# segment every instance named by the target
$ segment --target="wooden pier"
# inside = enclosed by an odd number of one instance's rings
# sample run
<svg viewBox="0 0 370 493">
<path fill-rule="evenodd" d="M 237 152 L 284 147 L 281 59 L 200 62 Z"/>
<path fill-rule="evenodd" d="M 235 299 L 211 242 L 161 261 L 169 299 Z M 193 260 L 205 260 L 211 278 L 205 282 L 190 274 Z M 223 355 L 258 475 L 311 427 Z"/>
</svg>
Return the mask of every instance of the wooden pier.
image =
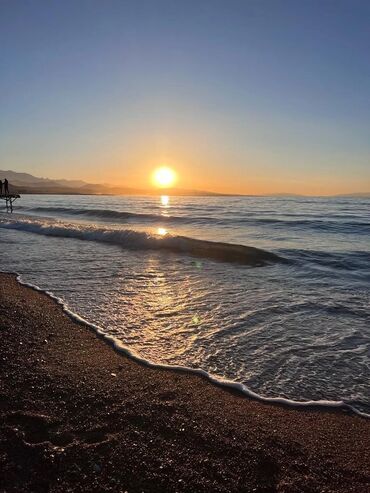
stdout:
<svg viewBox="0 0 370 493">
<path fill-rule="evenodd" d="M 20 195 L 16 194 L 8 194 L 4 195 L 0 195 L 0 200 L 4 200 L 5 202 L 6 212 L 13 212 L 13 204 L 16 199 L 20 198 Z"/>
</svg>

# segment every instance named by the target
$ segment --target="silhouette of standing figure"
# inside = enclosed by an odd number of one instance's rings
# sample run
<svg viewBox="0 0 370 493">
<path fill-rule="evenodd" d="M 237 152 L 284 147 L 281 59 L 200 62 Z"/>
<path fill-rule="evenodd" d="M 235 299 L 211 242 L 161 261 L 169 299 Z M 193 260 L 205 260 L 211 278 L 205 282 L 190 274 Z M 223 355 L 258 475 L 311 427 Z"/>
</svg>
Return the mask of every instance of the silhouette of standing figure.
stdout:
<svg viewBox="0 0 370 493">
<path fill-rule="evenodd" d="M 5 177 L 3 184 L 4 184 L 4 193 L 5 195 L 9 195 L 9 190 L 8 185 L 9 187 L 8 181 Z"/>
<path fill-rule="evenodd" d="M 3 183 L 0 179 L 0 197 L 3 193 Z"/>
</svg>

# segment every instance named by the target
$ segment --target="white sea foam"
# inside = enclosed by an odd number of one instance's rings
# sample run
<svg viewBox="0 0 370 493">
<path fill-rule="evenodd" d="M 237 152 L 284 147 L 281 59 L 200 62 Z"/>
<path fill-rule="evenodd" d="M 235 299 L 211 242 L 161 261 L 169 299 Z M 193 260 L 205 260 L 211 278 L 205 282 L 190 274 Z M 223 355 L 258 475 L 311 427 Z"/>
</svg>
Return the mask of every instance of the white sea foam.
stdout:
<svg viewBox="0 0 370 493">
<path fill-rule="evenodd" d="M 327 410 L 334 409 L 349 411 L 363 418 L 370 418 L 370 414 L 361 411 L 343 401 L 319 400 L 315 400 L 299 401 L 282 397 L 266 397 L 251 390 L 246 386 L 240 383 L 215 376 L 200 368 L 192 368 L 185 366 L 179 365 L 157 364 L 140 356 L 138 353 L 124 345 L 120 340 L 106 333 L 103 328 L 95 324 L 91 323 L 76 313 L 69 309 L 67 304 L 59 297 L 55 296 L 52 292 L 42 289 L 36 285 L 22 280 L 21 276 L 17 273 L 13 273 L 16 277 L 18 282 L 22 285 L 43 293 L 47 295 L 61 306 L 63 310 L 70 318 L 79 323 L 94 331 L 107 343 L 115 350 L 139 363 L 152 368 L 158 368 L 189 373 L 200 376 L 221 387 L 233 389 L 250 398 L 258 401 L 271 404 L 288 406 L 294 408 Z"/>
<path fill-rule="evenodd" d="M 167 251 L 228 262 L 260 266 L 264 265 L 268 262 L 275 262 L 281 260 L 277 255 L 257 248 L 233 244 L 200 240 L 183 236 L 162 235 L 155 235 L 140 231 L 124 229 L 103 228 L 90 225 L 73 223 L 53 222 L 49 220 L 33 219 L 23 219 L 19 218 L 14 220 L 0 219 L 0 228 L 23 231 L 48 236 L 71 238 L 88 241 L 94 241 L 113 244 L 128 249 L 157 250 Z"/>
</svg>

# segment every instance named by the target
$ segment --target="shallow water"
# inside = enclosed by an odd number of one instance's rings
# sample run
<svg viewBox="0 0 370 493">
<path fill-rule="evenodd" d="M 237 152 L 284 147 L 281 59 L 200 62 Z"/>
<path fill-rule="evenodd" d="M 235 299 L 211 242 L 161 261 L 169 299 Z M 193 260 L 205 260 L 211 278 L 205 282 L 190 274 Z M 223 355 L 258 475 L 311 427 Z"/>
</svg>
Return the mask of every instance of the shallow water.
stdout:
<svg viewBox="0 0 370 493">
<path fill-rule="evenodd" d="M 167 204 L 156 197 L 49 196 L 24 196 L 17 205 L 17 215 L 0 214 L 0 270 L 20 272 L 22 278 L 52 292 L 63 299 L 71 309 L 119 340 L 145 358 L 158 363 L 179 364 L 194 368 L 200 367 L 217 376 L 243 383 L 251 390 L 268 397 L 280 396 L 295 400 L 342 400 L 365 412 L 370 412 L 369 364 L 370 360 L 370 244 L 370 200 L 351 199 L 240 197 L 172 197 Z M 276 254 L 278 259 L 267 259 L 264 266 L 251 266 L 228 255 L 234 244 L 250 246 Z M 220 261 L 214 260 L 208 246 L 178 236 L 225 243 Z M 165 247 L 176 243 L 176 250 Z"/>
</svg>

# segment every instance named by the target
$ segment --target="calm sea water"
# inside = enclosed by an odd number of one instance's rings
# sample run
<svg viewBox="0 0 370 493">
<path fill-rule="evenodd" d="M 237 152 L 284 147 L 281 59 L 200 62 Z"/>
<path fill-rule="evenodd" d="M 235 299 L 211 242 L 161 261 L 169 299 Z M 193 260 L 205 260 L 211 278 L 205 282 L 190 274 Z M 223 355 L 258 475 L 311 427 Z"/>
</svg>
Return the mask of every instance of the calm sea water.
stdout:
<svg viewBox="0 0 370 493">
<path fill-rule="evenodd" d="M 95 324 L 149 361 L 204 369 L 213 375 L 242 383 L 258 394 L 269 397 L 279 396 L 294 400 L 342 400 L 360 410 L 370 413 L 370 301 L 370 199 L 238 197 L 170 197 L 169 201 L 155 197 L 51 196 L 22 196 L 13 215 L 0 214 L 0 270 L 19 272 L 23 280 L 50 291 L 64 300 L 70 309 Z M 234 244 L 251 246 L 274 253 L 281 259 L 259 267 L 247 265 L 232 254 Z M 207 240 L 220 242 L 221 260 L 215 260 Z"/>
</svg>

